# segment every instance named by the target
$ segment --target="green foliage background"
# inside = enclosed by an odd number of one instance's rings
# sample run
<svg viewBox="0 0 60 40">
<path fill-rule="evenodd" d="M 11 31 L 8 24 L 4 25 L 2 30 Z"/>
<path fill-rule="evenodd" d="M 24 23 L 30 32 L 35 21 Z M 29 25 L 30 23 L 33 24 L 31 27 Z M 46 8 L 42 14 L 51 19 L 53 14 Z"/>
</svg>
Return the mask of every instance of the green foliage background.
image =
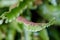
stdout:
<svg viewBox="0 0 60 40">
<path fill-rule="evenodd" d="M 59 33 L 60 26 L 59 28 L 60 24 L 60 0 L 0 0 L 0 40 L 60 40 L 60 31 Z"/>
</svg>

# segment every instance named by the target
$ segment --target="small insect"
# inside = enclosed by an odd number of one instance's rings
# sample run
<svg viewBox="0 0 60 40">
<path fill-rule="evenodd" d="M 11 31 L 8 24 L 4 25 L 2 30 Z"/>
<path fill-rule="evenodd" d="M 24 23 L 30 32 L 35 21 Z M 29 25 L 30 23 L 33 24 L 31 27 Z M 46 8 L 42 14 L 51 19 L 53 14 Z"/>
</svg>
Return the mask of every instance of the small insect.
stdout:
<svg viewBox="0 0 60 40">
<path fill-rule="evenodd" d="M 35 0 L 34 5 L 38 5 L 42 4 L 42 0 Z"/>
</svg>

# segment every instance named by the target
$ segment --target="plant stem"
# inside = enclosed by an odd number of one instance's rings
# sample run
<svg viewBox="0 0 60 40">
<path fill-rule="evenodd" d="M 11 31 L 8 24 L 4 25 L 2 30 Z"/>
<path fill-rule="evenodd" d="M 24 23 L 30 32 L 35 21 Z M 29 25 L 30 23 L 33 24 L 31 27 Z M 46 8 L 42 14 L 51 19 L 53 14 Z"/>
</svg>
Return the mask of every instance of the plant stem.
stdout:
<svg viewBox="0 0 60 40">
<path fill-rule="evenodd" d="M 41 39 L 42 40 L 49 40 L 49 37 L 46 29 L 42 29 L 44 30 L 41 30 L 39 34 Z"/>
<path fill-rule="evenodd" d="M 0 29 L 0 40 L 2 40 L 2 33 Z"/>
<path fill-rule="evenodd" d="M 27 31 L 24 27 L 24 40 L 31 40 L 31 32 Z"/>
</svg>

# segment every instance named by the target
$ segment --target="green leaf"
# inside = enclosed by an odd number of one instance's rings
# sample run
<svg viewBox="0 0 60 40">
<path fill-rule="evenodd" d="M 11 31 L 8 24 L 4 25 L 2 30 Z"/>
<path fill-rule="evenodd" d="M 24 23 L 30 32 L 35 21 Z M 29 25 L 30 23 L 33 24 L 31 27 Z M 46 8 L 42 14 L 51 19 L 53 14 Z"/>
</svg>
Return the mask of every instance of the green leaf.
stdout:
<svg viewBox="0 0 60 40">
<path fill-rule="evenodd" d="M 30 0 L 26 0 L 28 1 L 24 0 L 23 2 L 21 2 L 19 6 L 11 10 L 11 12 L 5 13 L 6 15 L 5 14 L 6 18 L 6 22 L 11 22 L 11 21 L 16 19 L 16 17 L 17 17 L 26 9 L 28 4 L 29 4 Z"/>
</svg>

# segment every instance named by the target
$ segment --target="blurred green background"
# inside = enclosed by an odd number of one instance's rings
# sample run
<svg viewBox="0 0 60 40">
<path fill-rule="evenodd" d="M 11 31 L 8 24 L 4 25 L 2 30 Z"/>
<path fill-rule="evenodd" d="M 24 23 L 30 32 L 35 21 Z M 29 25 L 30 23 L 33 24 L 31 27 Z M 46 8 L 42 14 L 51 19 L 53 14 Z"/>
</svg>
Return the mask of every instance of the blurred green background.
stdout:
<svg viewBox="0 0 60 40">
<path fill-rule="evenodd" d="M 0 40 L 60 40 L 60 0 L 0 0 Z"/>
</svg>

